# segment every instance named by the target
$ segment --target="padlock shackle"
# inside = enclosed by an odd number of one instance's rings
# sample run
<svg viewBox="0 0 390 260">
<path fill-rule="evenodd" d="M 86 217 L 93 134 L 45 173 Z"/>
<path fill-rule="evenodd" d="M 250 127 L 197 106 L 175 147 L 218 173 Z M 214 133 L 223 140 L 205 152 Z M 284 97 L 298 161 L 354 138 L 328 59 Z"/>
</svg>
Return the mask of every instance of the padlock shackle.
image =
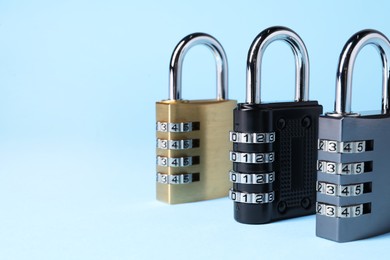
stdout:
<svg viewBox="0 0 390 260">
<path fill-rule="evenodd" d="M 173 52 L 171 57 L 169 73 L 169 100 L 182 100 L 182 67 L 184 58 L 189 49 L 196 45 L 206 45 L 213 53 L 216 61 L 217 95 L 217 100 L 223 100 L 228 99 L 228 64 L 226 54 L 222 46 L 213 36 L 203 33 L 194 33 L 185 37 L 178 43 Z"/>
<path fill-rule="evenodd" d="M 340 55 L 336 79 L 336 95 L 334 116 L 340 116 L 357 115 L 351 112 L 352 86 L 353 71 L 356 58 L 362 48 L 369 44 L 375 46 L 380 55 L 382 63 L 382 114 L 389 113 L 389 93 L 390 79 L 388 59 L 390 56 L 390 43 L 387 37 L 380 32 L 375 30 L 367 29 L 356 33 L 347 41 Z"/>
<path fill-rule="evenodd" d="M 309 60 L 307 50 L 303 41 L 295 32 L 288 28 L 279 26 L 274 27 L 271 27 L 260 32 L 254 40 L 248 52 L 247 65 L 247 84 L 246 103 L 261 103 L 261 67 L 263 55 L 268 45 L 277 40 L 281 40 L 287 43 L 291 48 L 293 52 L 295 60 L 295 78 L 296 82 L 295 87 L 295 102 L 308 101 L 309 97 Z"/>
</svg>

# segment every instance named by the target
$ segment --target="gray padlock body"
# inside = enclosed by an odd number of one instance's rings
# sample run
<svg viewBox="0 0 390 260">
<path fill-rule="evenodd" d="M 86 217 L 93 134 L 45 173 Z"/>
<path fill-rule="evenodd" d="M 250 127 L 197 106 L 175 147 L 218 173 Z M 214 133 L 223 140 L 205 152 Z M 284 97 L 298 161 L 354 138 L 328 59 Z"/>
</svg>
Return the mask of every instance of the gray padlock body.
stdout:
<svg viewBox="0 0 390 260">
<path fill-rule="evenodd" d="M 316 235 L 320 237 L 339 242 L 346 242 L 366 238 L 385 233 L 390 232 L 390 166 L 390 115 L 377 115 L 373 116 L 345 117 L 339 117 L 321 116 L 319 122 L 319 139 L 338 141 L 342 142 L 351 141 L 372 140 L 372 150 L 361 153 L 332 153 L 324 151 L 318 151 L 318 160 L 330 161 L 338 163 L 372 162 L 372 170 L 361 174 L 345 175 L 331 174 L 318 171 L 317 174 L 318 181 L 343 185 L 371 182 L 372 191 L 358 196 L 345 197 L 331 196 L 317 192 L 317 202 L 339 206 L 343 206 L 359 204 L 371 203 L 370 212 L 357 217 L 346 218 L 330 217 L 317 214 L 316 219 Z"/>
</svg>

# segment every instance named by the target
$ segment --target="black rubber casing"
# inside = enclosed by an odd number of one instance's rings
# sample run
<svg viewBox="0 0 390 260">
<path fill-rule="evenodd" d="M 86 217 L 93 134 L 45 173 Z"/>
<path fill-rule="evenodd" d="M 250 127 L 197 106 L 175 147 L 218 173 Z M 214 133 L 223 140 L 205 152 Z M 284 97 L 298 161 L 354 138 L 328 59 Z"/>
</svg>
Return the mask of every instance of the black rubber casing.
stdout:
<svg viewBox="0 0 390 260">
<path fill-rule="evenodd" d="M 319 116 L 322 112 L 322 106 L 316 101 L 306 101 L 302 102 L 288 102 L 257 104 L 240 103 L 234 110 L 234 131 L 248 133 L 266 133 L 275 132 L 275 139 L 274 143 L 259 144 L 234 143 L 232 149 L 236 152 L 259 153 L 275 152 L 275 159 L 273 163 L 255 164 L 233 162 L 233 171 L 244 173 L 260 173 L 275 172 L 275 182 L 267 184 L 233 184 L 233 191 L 253 193 L 260 193 L 275 192 L 275 198 L 272 203 L 260 204 L 250 204 L 234 202 L 234 217 L 236 221 L 248 224 L 260 224 L 315 213 L 316 189 L 316 170 Z"/>
</svg>

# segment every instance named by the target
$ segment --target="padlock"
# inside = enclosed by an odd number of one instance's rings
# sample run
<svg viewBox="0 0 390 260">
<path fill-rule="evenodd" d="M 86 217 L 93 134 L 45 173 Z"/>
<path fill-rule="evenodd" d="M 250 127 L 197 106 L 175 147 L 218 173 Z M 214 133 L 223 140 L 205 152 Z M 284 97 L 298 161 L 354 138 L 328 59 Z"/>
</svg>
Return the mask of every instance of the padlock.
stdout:
<svg viewBox="0 0 390 260">
<path fill-rule="evenodd" d="M 170 76 L 169 99 L 161 101 L 156 103 L 157 133 L 157 158 L 156 195 L 158 200 L 172 204 L 198 201 L 223 197 L 227 196 L 231 185 L 226 174 L 232 166 L 227 155 L 232 146 L 229 140 L 228 135 L 233 119 L 232 112 L 237 102 L 233 100 L 228 100 L 228 65 L 225 52 L 221 44 L 210 35 L 202 33 L 195 33 L 189 35 L 181 40 L 176 47 L 172 55 L 170 65 Z M 208 46 L 215 55 L 217 75 L 217 98 L 208 100 L 181 100 L 181 74 L 184 56 L 191 47 L 199 44 Z"/>
<path fill-rule="evenodd" d="M 320 117 L 319 124 L 317 201 L 316 210 L 316 234 L 320 237 L 339 242 L 346 242 L 365 238 L 385 233 L 390 231 L 390 191 L 389 158 L 390 137 L 389 133 L 390 125 L 389 100 L 389 73 L 390 41 L 381 33 L 374 30 L 363 30 L 353 35 L 345 45 L 339 59 L 336 81 L 336 99 L 334 112 Z M 374 45 L 379 52 L 383 68 L 382 112 L 374 115 L 367 115 L 351 112 L 352 82 L 352 74 L 355 61 L 359 51 L 367 45 Z"/>
<path fill-rule="evenodd" d="M 230 132 L 230 139 L 233 144 L 233 149 L 230 153 L 230 158 L 233 163 L 233 169 L 230 173 L 230 179 L 233 183 L 233 187 L 230 192 L 230 197 L 234 202 L 234 218 L 239 222 L 249 224 L 260 224 L 282 219 L 306 215 L 315 213 L 315 195 L 318 124 L 318 119 L 323 107 L 316 101 L 308 101 L 309 93 L 308 87 L 309 81 L 309 61 L 306 48 L 301 38 L 293 31 L 284 27 L 270 27 L 259 34 L 253 42 L 248 52 L 247 67 L 247 90 L 246 103 L 239 103 L 234 110 L 234 131 Z M 290 46 L 294 54 L 296 67 L 296 83 L 295 102 L 260 103 L 260 72 L 263 55 L 267 46 L 277 40 L 282 40 Z"/>
</svg>

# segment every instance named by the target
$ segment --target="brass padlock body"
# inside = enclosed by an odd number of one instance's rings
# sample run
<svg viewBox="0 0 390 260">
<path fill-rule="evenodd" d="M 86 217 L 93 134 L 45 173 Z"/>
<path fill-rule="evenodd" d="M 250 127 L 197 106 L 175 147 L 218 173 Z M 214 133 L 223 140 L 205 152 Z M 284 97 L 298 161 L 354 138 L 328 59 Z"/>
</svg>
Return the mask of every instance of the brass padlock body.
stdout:
<svg viewBox="0 0 390 260">
<path fill-rule="evenodd" d="M 157 199 L 170 204 L 174 204 L 218 198 L 227 196 L 231 186 L 228 175 L 231 165 L 228 154 L 233 147 L 229 140 L 229 132 L 232 128 L 233 116 L 232 112 L 235 107 L 237 102 L 233 100 L 165 100 L 167 101 L 156 102 L 156 116 L 157 122 L 177 123 L 186 122 L 197 123 L 200 129 L 188 132 L 165 132 L 157 131 L 157 139 L 170 140 L 199 140 L 199 145 L 195 148 L 178 150 L 157 148 L 157 157 L 161 156 L 170 158 L 195 157 L 199 159 L 197 164 L 185 167 L 170 167 L 162 166 L 157 164 L 157 172 L 168 175 L 197 173 L 200 178 L 196 181 L 178 185 L 161 183 L 157 182 L 156 193 Z"/>
</svg>

